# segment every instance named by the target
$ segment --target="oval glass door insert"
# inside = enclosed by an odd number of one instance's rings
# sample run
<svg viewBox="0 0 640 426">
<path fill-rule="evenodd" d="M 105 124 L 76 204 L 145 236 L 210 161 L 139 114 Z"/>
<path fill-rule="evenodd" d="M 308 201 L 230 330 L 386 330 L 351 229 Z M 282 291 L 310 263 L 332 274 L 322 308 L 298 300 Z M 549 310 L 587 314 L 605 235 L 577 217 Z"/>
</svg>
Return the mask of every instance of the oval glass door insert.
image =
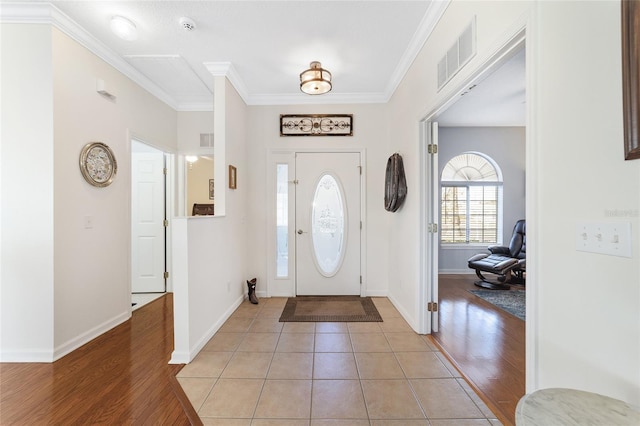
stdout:
<svg viewBox="0 0 640 426">
<path fill-rule="evenodd" d="M 329 174 L 324 174 L 319 180 L 316 188 L 312 206 L 311 229 L 315 261 L 320 273 L 324 276 L 329 277 L 334 276 L 340 268 L 344 255 L 346 212 L 344 208 L 344 197 L 340 186 L 335 177 Z"/>
</svg>

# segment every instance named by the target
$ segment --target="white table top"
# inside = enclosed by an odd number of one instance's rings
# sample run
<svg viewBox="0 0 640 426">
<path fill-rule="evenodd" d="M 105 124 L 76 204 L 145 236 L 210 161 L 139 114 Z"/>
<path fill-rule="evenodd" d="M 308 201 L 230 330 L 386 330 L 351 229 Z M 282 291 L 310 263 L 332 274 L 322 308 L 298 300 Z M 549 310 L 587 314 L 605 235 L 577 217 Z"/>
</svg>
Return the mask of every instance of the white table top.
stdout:
<svg viewBox="0 0 640 426">
<path fill-rule="evenodd" d="M 587 426 L 640 426 L 640 410 L 636 407 L 619 400 L 593 393 L 573 389 L 555 388 L 549 388 L 536 391 L 523 397 L 519 402 L 516 409 L 516 426 L 568 426 L 572 425 Z"/>
</svg>

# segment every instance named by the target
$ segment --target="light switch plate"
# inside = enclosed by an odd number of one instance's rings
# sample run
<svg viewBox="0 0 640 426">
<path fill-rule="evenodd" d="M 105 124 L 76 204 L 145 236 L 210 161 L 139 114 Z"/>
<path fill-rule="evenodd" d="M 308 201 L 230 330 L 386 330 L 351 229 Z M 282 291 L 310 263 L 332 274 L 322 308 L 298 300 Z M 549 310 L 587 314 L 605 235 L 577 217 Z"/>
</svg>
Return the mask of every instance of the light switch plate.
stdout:
<svg viewBox="0 0 640 426">
<path fill-rule="evenodd" d="M 580 222 L 576 224 L 576 231 L 575 238 L 576 250 L 581 251 L 624 257 L 632 257 L 631 250 L 631 222 L 612 222 L 608 223 L 600 222 Z"/>
</svg>

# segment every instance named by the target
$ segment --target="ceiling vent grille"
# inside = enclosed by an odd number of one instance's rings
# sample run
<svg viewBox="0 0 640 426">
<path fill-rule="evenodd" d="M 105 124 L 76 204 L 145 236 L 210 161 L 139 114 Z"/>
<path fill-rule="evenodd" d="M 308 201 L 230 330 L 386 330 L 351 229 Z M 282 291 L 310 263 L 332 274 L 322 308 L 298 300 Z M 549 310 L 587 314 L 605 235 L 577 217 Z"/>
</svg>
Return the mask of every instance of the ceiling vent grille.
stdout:
<svg viewBox="0 0 640 426">
<path fill-rule="evenodd" d="M 207 148 L 214 147 L 214 134 L 212 133 L 201 133 L 200 136 L 200 147 L 203 148 Z"/>
<path fill-rule="evenodd" d="M 437 73 L 438 91 L 476 54 L 476 20 L 475 15 L 470 24 L 464 30 L 449 49 L 442 59 L 437 63 Z"/>
</svg>

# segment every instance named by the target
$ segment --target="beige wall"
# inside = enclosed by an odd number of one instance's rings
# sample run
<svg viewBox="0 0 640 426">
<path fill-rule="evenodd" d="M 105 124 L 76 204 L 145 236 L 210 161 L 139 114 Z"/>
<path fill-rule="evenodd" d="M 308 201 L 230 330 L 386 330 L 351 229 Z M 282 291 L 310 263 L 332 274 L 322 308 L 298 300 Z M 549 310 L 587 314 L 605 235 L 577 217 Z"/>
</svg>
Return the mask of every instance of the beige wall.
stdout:
<svg viewBox="0 0 640 426">
<path fill-rule="evenodd" d="M 625 217 L 607 217 L 608 210 L 637 212 L 640 204 L 640 161 L 623 161 L 620 49 L 620 2 L 479 2 L 453 1 L 389 103 L 389 120 L 399 129 L 391 148 L 406 153 L 407 182 L 415 182 L 419 175 L 418 146 L 418 121 L 444 101 L 512 36 L 526 26 L 528 71 L 527 186 L 528 252 L 527 391 L 553 386 L 576 388 L 608 395 L 636 404 L 640 403 L 640 278 L 638 216 L 633 214 Z M 416 304 L 420 269 L 418 228 L 420 209 L 416 198 L 408 198 L 405 209 L 392 217 L 390 229 L 390 281 L 399 285 L 390 287 L 390 297 L 409 315 L 407 319 L 416 324 L 421 307 Z M 575 226 L 578 221 L 632 222 L 633 258 L 622 258 L 575 251 Z M 477 19 L 477 55 L 439 93 L 436 89 L 436 61 L 474 15 Z"/>
<path fill-rule="evenodd" d="M 387 158 L 393 153 L 387 148 L 390 142 L 386 130 L 386 106 L 379 104 L 371 105 L 275 106 L 253 106 L 249 108 L 248 143 L 247 157 L 249 166 L 245 178 L 241 176 L 241 182 L 247 182 L 249 189 L 248 231 L 250 236 L 248 247 L 248 267 L 251 274 L 258 277 L 258 292 L 266 292 L 267 278 L 275 288 L 273 277 L 267 277 L 268 266 L 267 262 L 274 261 L 267 256 L 269 226 L 275 226 L 275 222 L 269 225 L 267 208 L 270 196 L 275 196 L 275 189 L 268 186 L 267 158 L 272 150 L 294 150 L 333 149 L 339 150 L 350 149 L 365 150 L 366 167 L 363 172 L 366 190 L 366 206 L 363 206 L 363 216 L 366 227 L 366 269 L 363 273 L 368 294 L 386 295 L 388 290 L 388 269 L 387 230 L 390 213 L 384 211 L 384 175 Z M 344 113 L 353 114 L 354 133 L 352 137 L 281 137 L 279 133 L 279 114 L 315 114 L 333 114 Z M 283 289 L 279 291 L 274 294 L 282 294 Z"/>
<path fill-rule="evenodd" d="M 52 28 L 47 25 L 25 25 L 1 24 L 0 29 L 0 86 L 2 94 L 0 108 L 0 243 L 0 362 L 19 361 L 48 362 L 53 358 L 54 333 L 53 329 L 54 309 L 54 250 L 53 245 L 54 231 L 53 216 L 54 206 L 53 161 L 54 145 L 52 69 Z"/>
<path fill-rule="evenodd" d="M 62 355 L 130 316 L 130 140 L 133 135 L 140 140 L 167 151 L 176 151 L 176 112 L 57 29 L 53 33 L 54 157 L 54 185 L 55 315 L 54 322 L 56 355 Z M 90 186 L 82 177 L 78 168 L 78 155 L 83 146 L 90 141 L 102 141 L 111 147 L 118 162 L 118 172 L 113 183 L 104 189 Z M 115 101 L 107 99 L 95 92 L 97 78 L 104 80 L 110 92 L 117 97 Z M 84 227 L 84 220 L 87 216 L 92 218 L 93 226 L 90 230 Z"/>
</svg>

